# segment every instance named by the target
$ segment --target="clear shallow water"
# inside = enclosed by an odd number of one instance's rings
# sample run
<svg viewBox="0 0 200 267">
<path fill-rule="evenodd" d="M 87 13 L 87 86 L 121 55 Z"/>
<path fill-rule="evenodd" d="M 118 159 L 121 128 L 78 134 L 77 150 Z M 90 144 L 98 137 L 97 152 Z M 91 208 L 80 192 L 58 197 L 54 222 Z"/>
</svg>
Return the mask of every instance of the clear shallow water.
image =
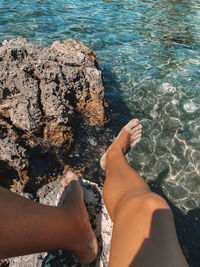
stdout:
<svg viewBox="0 0 200 267">
<path fill-rule="evenodd" d="M 22 36 L 35 43 L 48 46 L 55 40 L 74 38 L 82 41 L 98 55 L 100 66 L 103 72 L 107 94 L 107 100 L 112 111 L 111 117 L 115 123 L 122 125 L 132 117 L 138 117 L 143 123 L 143 140 L 134 151 L 129 153 L 128 160 L 150 183 L 158 184 L 169 199 L 179 208 L 185 212 L 200 206 L 200 78 L 200 2 L 196 0 L 164 0 L 160 1 L 152 0 L 131 0 L 121 1 L 115 0 L 75 1 L 63 0 L 55 1 L 45 0 L 7 1 L 0 0 L 0 40 L 15 38 Z"/>
</svg>

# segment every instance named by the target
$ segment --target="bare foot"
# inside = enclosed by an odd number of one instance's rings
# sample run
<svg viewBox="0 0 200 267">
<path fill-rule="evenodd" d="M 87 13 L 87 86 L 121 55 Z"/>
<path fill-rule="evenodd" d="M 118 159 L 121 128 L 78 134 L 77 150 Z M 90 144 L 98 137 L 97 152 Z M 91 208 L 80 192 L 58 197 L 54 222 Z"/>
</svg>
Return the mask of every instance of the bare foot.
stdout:
<svg viewBox="0 0 200 267">
<path fill-rule="evenodd" d="M 98 244 L 95 235 L 93 231 L 89 220 L 88 215 L 84 202 L 83 195 L 83 191 L 76 174 L 70 171 L 69 171 L 63 179 L 62 182 L 63 187 L 62 187 L 60 192 L 57 197 L 57 205 L 62 207 L 65 211 L 67 216 L 67 220 L 72 220 L 72 230 L 70 234 L 72 237 L 71 246 L 70 250 L 77 259 L 77 260 L 83 264 L 88 264 L 94 261 L 98 253 Z"/>
<path fill-rule="evenodd" d="M 138 119 L 132 119 L 130 122 L 123 127 L 118 136 L 111 145 L 107 151 L 103 155 L 101 158 L 100 163 L 102 169 L 105 170 L 106 170 L 106 159 L 107 153 L 109 150 L 113 148 L 116 148 L 121 150 L 124 154 L 124 155 L 132 148 L 141 140 L 141 131 L 142 125 L 140 124 Z"/>
</svg>

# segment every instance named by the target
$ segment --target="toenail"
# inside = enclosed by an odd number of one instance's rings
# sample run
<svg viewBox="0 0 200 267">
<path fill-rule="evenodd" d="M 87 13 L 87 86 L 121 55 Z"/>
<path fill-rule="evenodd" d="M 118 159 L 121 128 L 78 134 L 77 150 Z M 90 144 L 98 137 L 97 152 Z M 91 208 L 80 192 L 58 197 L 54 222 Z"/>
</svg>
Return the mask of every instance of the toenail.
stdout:
<svg viewBox="0 0 200 267">
<path fill-rule="evenodd" d="M 74 173 L 70 171 L 69 170 L 66 174 L 66 178 L 72 178 L 74 175 Z"/>
</svg>

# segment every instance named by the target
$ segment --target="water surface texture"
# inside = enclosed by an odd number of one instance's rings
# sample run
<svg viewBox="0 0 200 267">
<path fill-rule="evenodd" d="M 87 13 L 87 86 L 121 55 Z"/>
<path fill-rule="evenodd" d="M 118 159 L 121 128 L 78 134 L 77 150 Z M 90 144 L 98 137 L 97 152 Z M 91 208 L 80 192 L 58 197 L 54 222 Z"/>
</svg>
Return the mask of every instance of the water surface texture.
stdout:
<svg viewBox="0 0 200 267">
<path fill-rule="evenodd" d="M 200 71 L 200 2 L 196 0 L 164 0 L 160 1 L 152 0 L 145 0 L 141 1 L 135 0 L 94 0 L 87 1 L 73 0 L 40 0 L 5 0 L 0 0 L 0 41 L 21 36 L 37 44 L 48 46 L 55 40 L 60 40 L 72 38 L 81 40 L 96 53 L 104 76 L 108 102 L 111 110 L 111 116 L 114 122 L 120 118 L 120 125 L 126 122 L 132 117 L 138 117 L 143 123 L 143 139 L 136 149 L 128 154 L 128 160 L 147 180 L 150 184 L 159 185 L 170 201 L 184 213 L 200 206 Z"/>
</svg>

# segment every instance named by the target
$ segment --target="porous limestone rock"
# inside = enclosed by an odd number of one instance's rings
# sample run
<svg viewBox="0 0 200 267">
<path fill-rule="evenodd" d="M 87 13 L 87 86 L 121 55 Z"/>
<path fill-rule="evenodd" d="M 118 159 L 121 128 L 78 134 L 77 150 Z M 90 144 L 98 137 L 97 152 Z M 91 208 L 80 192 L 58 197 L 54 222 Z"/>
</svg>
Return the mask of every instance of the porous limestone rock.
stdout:
<svg viewBox="0 0 200 267">
<path fill-rule="evenodd" d="M 55 41 L 50 48 L 38 46 L 28 43 L 26 39 L 20 38 L 16 40 L 5 41 L 0 44 L 0 176 L 0 185 L 3 176 L 6 176 L 8 181 L 7 187 L 13 182 L 11 182 L 14 171 L 16 180 L 20 179 L 23 183 L 27 183 L 30 179 L 35 180 L 42 179 L 45 175 L 59 172 L 67 163 L 65 159 L 71 149 L 74 139 L 74 135 L 81 122 L 93 126 L 102 126 L 105 120 L 104 101 L 104 89 L 101 71 L 97 69 L 97 59 L 92 50 L 89 49 L 79 41 L 73 40 L 65 40 L 61 43 Z"/>
</svg>

